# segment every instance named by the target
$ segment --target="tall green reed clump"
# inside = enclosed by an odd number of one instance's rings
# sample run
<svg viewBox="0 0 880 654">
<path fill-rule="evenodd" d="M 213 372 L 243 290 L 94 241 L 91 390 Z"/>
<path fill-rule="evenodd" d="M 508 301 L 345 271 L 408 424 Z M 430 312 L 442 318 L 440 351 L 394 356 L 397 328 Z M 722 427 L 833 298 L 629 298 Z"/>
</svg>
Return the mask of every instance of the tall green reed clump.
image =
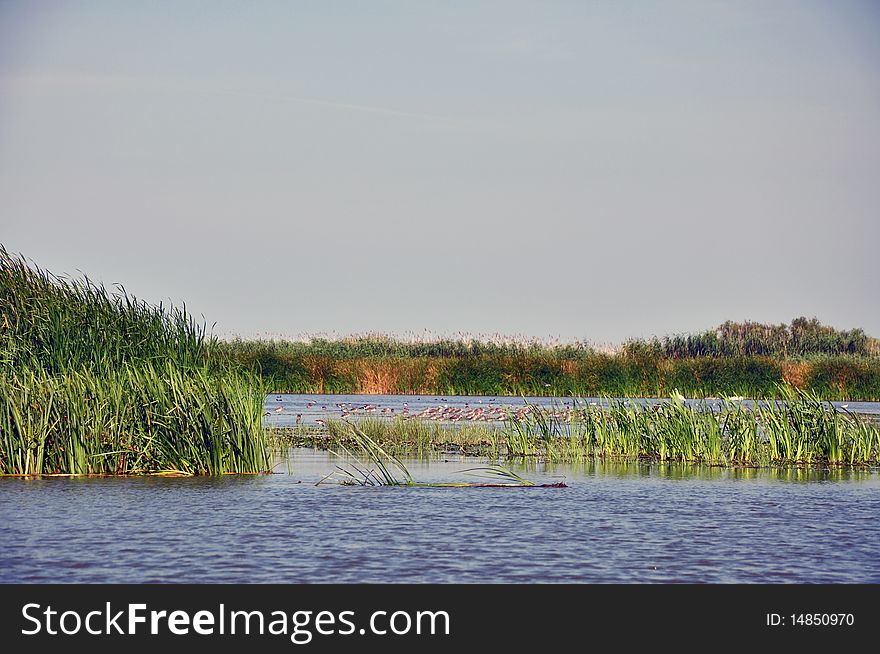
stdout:
<svg viewBox="0 0 880 654">
<path fill-rule="evenodd" d="M 771 461 L 839 464 L 863 464 L 876 463 L 880 457 L 880 429 L 874 424 L 862 419 L 846 410 L 839 411 L 816 396 L 802 391 L 788 389 L 783 400 L 762 403 L 755 411 L 765 441 L 768 448 Z"/>
<path fill-rule="evenodd" d="M 99 369 L 119 363 L 169 360 L 186 367 L 203 365 L 216 340 L 207 337 L 205 326 L 197 323 L 183 308 L 150 305 L 127 294 L 121 285 L 115 293 L 87 279 L 66 279 L 29 264 L 21 257 L 12 255 L 0 244 L 0 363 L 16 369 L 27 366 L 51 372 L 88 367 Z"/>
<path fill-rule="evenodd" d="M 541 456 L 549 460 L 572 459 L 589 456 L 667 461 L 701 462 L 716 465 L 826 464 L 833 465 L 870 465 L 880 461 L 880 428 L 847 411 L 840 411 L 806 391 L 782 387 L 779 392 L 785 399 L 760 402 L 748 407 L 738 401 L 726 400 L 716 409 L 704 403 L 688 404 L 680 394 L 674 393 L 669 401 L 652 404 L 620 400 L 605 400 L 594 405 L 581 402 L 573 409 L 561 411 L 554 408 L 531 406 L 526 413 L 509 415 L 505 427 L 507 453 L 511 456 Z"/>
<path fill-rule="evenodd" d="M 138 474 L 164 472 L 191 474 L 213 474 L 258 472 L 269 468 L 262 424 L 262 395 L 258 388 L 237 375 L 209 375 L 203 370 L 186 371 L 169 364 L 161 367 L 149 364 L 96 373 L 87 369 L 54 376 L 28 370 L 16 375 L 0 377 L 0 474 Z"/>
<path fill-rule="evenodd" d="M 264 393 L 258 377 L 209 365 L 207 354 L 211 345 L 203 327 L 198 325 L 182 310 L 153 307 L 130 297 L 122 290 L 114 294 L 86 280 L 69 281 L 38 269 L 0 247 L 0 474 L 138 474 L 164 472 L 195 474 L 249 473 L 269 470 L 268 452 L 261 424 Z"/>
</svg>

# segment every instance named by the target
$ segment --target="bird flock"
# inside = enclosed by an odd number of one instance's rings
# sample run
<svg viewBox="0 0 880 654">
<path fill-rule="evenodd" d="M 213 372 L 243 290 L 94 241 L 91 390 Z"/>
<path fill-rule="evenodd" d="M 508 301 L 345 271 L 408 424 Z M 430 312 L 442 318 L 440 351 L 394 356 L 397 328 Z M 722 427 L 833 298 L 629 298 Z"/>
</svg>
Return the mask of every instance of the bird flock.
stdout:
<svg viewBox="0 0 880 654">
<path fill-rule="evenodd" d="M 338 412 L 341 418 L 369 416 L 393 418 L 430 420 L 431 421 L 456 423 L 461 422 L 496 422 L 508 420 L 512 418 L 522 419 L 530 413 L 531 406 L 511 407 L 493 403 L 483 404 L 482 399 L 472 404 L 468 402 L 461 406 L 450 405 L 446 399 L 440 399 L 441 404 L 424 408 L 419 411 L 411 410 L 407 402 L 403 402 L 401 407 L 396 408 L 374 403 L 362 403 L 340 402 L 334 404 L 335 411 L 326 405 L 318 406 L 317 402 L 311 401 L 306 404 L 307 410 L 323 410 L 328 414 Z M 566 419 L 571 418 L 573 408 L 560 407 L 552 413 L 555 418 Z M 284 407 L 280 406 L 270 411 L 266 410 L 265 415 L 283 414 L 287 411 Z M 302 413 L 296 413 L 296 421 L 299 425 L 302 420 Z M 317 424 L 325 425 L 325 420 L 314 420 Z M 283 401 L 280 396 L 275 400 Z"/>
</svg>

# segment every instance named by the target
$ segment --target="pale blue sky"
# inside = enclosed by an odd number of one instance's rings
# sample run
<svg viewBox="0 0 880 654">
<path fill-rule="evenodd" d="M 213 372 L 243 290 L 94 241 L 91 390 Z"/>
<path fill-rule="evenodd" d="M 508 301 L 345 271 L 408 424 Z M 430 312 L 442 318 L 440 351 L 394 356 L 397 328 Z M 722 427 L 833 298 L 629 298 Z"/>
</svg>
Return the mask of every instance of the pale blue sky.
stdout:
<svg viewBox="0 0 880 654">
<path fill-rule="evenodd" d="M 876 251 L 880 240 L 880 4 L 873 2 L 18 2 L 0 1 L 0 242 L 56 272 L 83 272 L 152 301 L 181 300 L 227 335 L 406 332 L 511 334 L 617 343 L 628 337 L 706 329 L 727 319 L 779 322 L 804 314 L 841 327 L 861 326 L 880 336 Z"/>
</svg>

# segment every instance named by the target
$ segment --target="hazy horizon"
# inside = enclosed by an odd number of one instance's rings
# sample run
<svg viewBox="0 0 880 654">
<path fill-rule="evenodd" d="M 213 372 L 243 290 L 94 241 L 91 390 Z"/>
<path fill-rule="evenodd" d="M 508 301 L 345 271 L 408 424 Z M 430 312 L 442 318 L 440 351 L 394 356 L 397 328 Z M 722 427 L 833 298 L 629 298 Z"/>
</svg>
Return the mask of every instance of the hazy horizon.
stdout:
<svg viewBox="0 0 880 654">
<path fill-rule="evenodd" d="M 299 2 L 215 3 L 10 2 L 0 3 L 0 243 L 56 274 L 84 274 L 109 286 L 117 283 L 146 301 L 183 303 L 222 336 L 492 334 L 615 345 L 631 338 L 701 332 L 729 320 L 784 324 L 799 316 L 880 337 L 880 307 L 876 304 L 880 141 L 880 6 L 867 2 L 619 2 L 325 3 Z"/>
</svg>

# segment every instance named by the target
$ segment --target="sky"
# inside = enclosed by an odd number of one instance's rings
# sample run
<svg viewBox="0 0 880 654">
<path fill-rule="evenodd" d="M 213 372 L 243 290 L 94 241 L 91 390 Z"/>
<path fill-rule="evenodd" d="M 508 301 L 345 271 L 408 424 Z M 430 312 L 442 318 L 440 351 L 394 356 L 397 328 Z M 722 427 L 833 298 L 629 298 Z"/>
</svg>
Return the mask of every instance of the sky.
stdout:
<svg viewBox="0 0 880 654">
<path fill-rule="evenodd" d="M 56 2 L 0 0 L 0 243 L 52 271 L 118 284 L 145 301 L 183 303 L 222 336 L 254 337 L 383 333 L 402 335 L 508 335 L 604 343 L 711 328 L 728 319 L 781 323 L 801 315 L 880 336 L 877 257 L 880 228 L 880 4 L 868 1 L 468 2 Z"/>
</svg>

